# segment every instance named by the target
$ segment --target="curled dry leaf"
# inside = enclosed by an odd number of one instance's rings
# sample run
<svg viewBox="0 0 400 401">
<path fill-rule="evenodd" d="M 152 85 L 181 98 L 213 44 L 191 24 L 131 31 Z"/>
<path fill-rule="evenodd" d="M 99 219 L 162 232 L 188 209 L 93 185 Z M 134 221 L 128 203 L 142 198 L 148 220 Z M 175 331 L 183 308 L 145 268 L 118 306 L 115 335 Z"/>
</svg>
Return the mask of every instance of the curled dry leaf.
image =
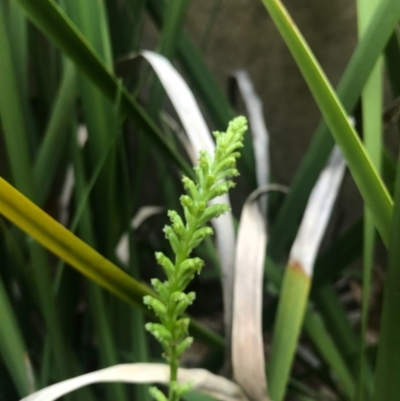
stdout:
<svg viewBox="0 0 400 401">
<path fill-rule="evenodd" d="M 57 399 L 64 395 L 90 384 L 108 382 L 141 383 L 160 383 L 165 384 L 169 383 L 169 366 L 165 364 L 137 363 L 133 364 L 123 364 L 100 370 L 63 381 L 43 389 L 22 399 L 21 401 L 52 401 Z M 193 390 L 201 392 L 221 401 L 248 401 L 248 400 L 238 385 L 225 378 L 213 374 L 203 369 L 179 369 L 178 376 L 178 381 L 182 383 L 192 382 Z"/>
<path fill-rule="evenodd" d="M 256 190 L 247 198 L 242 211 L 238 233 L 235 268 L 234 295 L 232 339 L 232 360 L 235 380 L 239 383 L 251 400 L 256 401 L 268 401 L 262 329 L 262 302 L 264 261 L 267 239 L 267 234 L 263 216 L 258 201 L 260 195 L 272 190 L 284 190 L 283 186 L 269 185 Z"/>
<path fill-rule="evenodd" d="M 237 70 L 232 75 L 232 77 L 237 83 L 238 88 L 244 102 L 251 132 L 255 159 L 257 184 L 259 188 L 268 184 L 270 176 L 269 135 L 264 118 L 262 101 L 256 93 L 250 77 L 247 71 L 243 70 Z M 260 201 L 261 210 L 265 216 L 267 205 L 267 198 L 263 197 Z"/>
</svg>

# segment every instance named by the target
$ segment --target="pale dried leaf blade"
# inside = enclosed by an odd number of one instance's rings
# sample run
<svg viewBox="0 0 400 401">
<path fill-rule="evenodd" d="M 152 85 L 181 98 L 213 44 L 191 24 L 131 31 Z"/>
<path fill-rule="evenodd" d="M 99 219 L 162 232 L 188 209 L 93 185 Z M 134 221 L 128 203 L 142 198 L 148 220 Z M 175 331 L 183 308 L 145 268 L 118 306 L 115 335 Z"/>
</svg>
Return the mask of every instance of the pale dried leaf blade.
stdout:
<svg viewBox="0 0 400 401">
<path fill-rule="evenodd" d="M 156 53 L 149 51 L 143 51 L 141 54 L 150 64 L 156 73 L 173 105 L 192 144 L 196 151 L 202 150 L 206 150 L 212 154 L 214 149 L 214 143 L 211 135 L 193 94 L 184 80 L 168 59 Z"/>
<path fill-rule="evenodd" d="M 239 223 L 235 267 L 234 298 L 234 308 L 232 338 L 232 360 L 235 380 L 241 386 L 252 401 L 259 401 L 268 400 L 267 393 L 267 383 L 265 373 L 265 363 L 262 330 L 262 303 L 263 281 L 264 261 L 267 239 L 267 234 L 263 216 L 257 200 L 258 196 L 262 193 L 262 189 L 258 189 L 249 196 L 244 205 Z"/>
<path fill-rule="evenodd" d="M 313 273 L 313 269 L 316 256 L 328 224 L 344 175 L 346 164 L 339 148 L 335 146 L 331 153 L 326 166 L 321 173 L 318 180 L 313 189 L 309 199 L 307 205 L 298 233 L 290 252 L 289 260 L 289 264 L 299 266 L 303 269 L 307 276 L 311 277 Z"/>
<path fill-rule="evenodd" d="M 100 370 L 63 381 L 43 389 L 22 399 L 21 401 L 52 401 L 85 386 L 96 383 L 111 382 L 138 383 L 161 383 L 165 384 L 169 383 L 169 366 L 165 364 L 136 363 L 134 364 L 123 364 Z M 213 374 L 203 369 L 179 369 L 178 374 L 178 380 L 180 383 L 193 382 L 192 389 L 211 396 L 221 401 L 248 401 L 239 386 L 225 378 Z"/>
<path fill-rule="evenodd" d="M 248 117 L 250 130 L 252 134 L 252 137 L 254 152 L 256 167 L 256 175 L 258 187 L 262 187 L 268 184 L 270 175 L 269 139 L 269 135 L 264 117 L 262 101 L 256 93 L 250 77 L 247 71 L 243 70 L 236 70 L 232 76 L 236 81 L 241 95 L 243 99 Z"/>
</svg>

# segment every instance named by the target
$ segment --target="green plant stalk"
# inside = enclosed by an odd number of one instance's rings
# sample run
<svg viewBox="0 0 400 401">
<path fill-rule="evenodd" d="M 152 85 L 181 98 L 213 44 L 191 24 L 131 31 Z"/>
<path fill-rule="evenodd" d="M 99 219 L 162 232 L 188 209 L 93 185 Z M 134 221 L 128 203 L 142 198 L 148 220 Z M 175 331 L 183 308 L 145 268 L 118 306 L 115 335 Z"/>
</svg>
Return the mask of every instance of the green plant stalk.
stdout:
<svg viewBox="0 0 400 401">
<path fill-rule="evenodd" d="M 308 85 L 315 99 L 336 142 L 340 147 L 357 186 L 366 204 L 369 208 L 373 216 L 375 224 L 386 246 L 389 242 L 391 218 L 393 210 L 393 201 L 364 148 L 360 139 L 349 121 L 348 116 L 318 63 L 304 39 L 281 2 L 277 0 L 262 0 L 290 50 Z"/>
<path fill-rule="evenodd" d="M 200 272 L 204 263 L 200 258 L 190 258 L 192 251 L 207 237 L 213 234 L 213 230 L 205 225 L 212 219 L 229 210 L 228 204 L 214 204 L 207 207 L 207 203 L 227 192 L 234 184 L 231 178 L 239 174 L 236 168 L 236 160 L 240 155 L 238 149 L 242 147 L 244 133 L 247 129 L 247 123 L 245 117 L 238 117 L 230 123 L 226 133 L 215 132 L 216 146 L 213 160 L 206 151 L 200 151 L 199 165 L 194 168 L 197 180 L 193 181 L 187 177 L 183 177 L 183 183 L 188 195 L 182 195 L 180 200 L 184 213 L 184 219 L 175 211 L 168 212 L 172 225 L 164 227 L 164 232 L 172 248 L 175 258 L 173 262 L 161 252 L 156 253 L 157 262 L 163 267 L 167 280 L 163 282 L 157 279 L 152 279 L 152 285 L 161 298 L 157 299 L 151 296 L 144 297 L 144 303 L 152 309 L 159 318 L 161 323 L 147 323 L 146 328 L 161 344 L 164 350 L 164 355 L 170 366 L 170 372 L 169 401 L 176 401 L 189 390 L 190 384 L 179 385 L 177 381 L 179 358 L 191 344 L 194 338 L 187 336 L 189 320 L 182 315 L 195 298 L 195 292 L 185 293 L 185 289 L 196 273 Z M 166 401 L 165 396 L 157 388 L 151 387 L 151 392 L 156 401 Z"/>
</svg>

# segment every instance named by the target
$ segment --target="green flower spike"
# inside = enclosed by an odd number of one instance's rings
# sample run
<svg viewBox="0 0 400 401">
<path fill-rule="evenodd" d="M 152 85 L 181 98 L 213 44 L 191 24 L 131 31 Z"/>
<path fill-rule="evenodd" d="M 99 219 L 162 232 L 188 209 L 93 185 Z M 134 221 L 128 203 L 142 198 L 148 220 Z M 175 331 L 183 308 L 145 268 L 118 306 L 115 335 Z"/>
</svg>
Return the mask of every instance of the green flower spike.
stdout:
<svg viewBox="0 0 400 401">
<path fill-rule="evenodd" d="M 170 365 L 170 381 L 168 401 L 177 401 L 190 389 L 190 384 L 179 385 L 177 381 L 178 361 L 183 352 L 192 344 L 193 338 L 188 336 L 189 319 L 182 317 L 187 308 L 195 300 L 195 292 L 185 293 L 185 289 L 196 273 L 200 273 L 204 262 L 198 258 L 190 258 L 193 249 L 197 247 L 206 237 L 213 234 L 213 230 L 205 225 L 212 219 L 230 210 L 227 204 L 215 204 L 207 206 L 209 201 L 228 192 L 236 184 L 230 179 L 239 175 L 236 167 L 236 159 L 241 156 L 238 151 L 243 145 L 243 136 L 247 129 L 247 120 L 243 117 L 239 117 L 230 122 L 226 133 L 215 132 L 216 146 L 213 159 L 206 151 L 201 151 L 198 166 L 194 167 L 196 179 L 194 181 L 187 177 L 183 177 L 182 182 L 187 193 L 180 198 L 184 218 L 175 211 L 167 212 L 172 224 L 164 227 L 165 236 L 169 241 L 175 257 L 174 262 L 161 252 L 155 254 L 158 264 L 162 266 L 167 278 L 164 283 L 157 279 L 152 279 L 152 284 L 159 297 L 158 299 L 150 296 L 144 297 L 144 302 L 159 318 L 161 323 L 148 323 L 145 327 L 162 345 L 165 357 Z M 163 393 L 153 386 L 150 390 L 153 397 L 158 401 L 167 401 Z"/>
</svg>

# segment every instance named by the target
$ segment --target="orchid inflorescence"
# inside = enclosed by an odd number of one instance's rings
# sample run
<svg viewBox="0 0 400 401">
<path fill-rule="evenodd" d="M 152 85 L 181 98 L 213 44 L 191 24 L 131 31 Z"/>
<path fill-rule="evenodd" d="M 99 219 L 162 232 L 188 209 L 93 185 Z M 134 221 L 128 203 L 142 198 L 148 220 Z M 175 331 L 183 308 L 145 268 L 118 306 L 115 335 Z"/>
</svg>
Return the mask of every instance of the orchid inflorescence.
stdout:
<svg viewBox="0 0 400 401">
<path fill-rule="evenodd" d="M 236 161 L 240 156 L 239 150 L 243 145 L 243 137 L 247 127 L 247 120 L 243 117 L 236 117 L 229 125 L 226 133 L 214 132 L 216 140 L 216 146 L 213 159 L 206 151 L 201 151 L 198 165 L 194 167 L 195 175 L 195 181 L 185 176 L 182 180 L 187 194 L 180 197 L 184 218 L 175 211 L 167 211 L 172 224 L 164 227 L 164 233 L 170 244 L 175 257 L 174 262 L 160 251 L 155 254 L 158 264 L 162 266 L 167 278 L 164 282 L 154 278 L 151 282 L 159 297 L 145 296 L 144 303 L 153 310 L 160 320 L 160 323 L 147 323 L 145 327 L 161 344 L 164 350 L 164 356 L 170 365 L 170 372 L 169 401 L 177 401 L 190 388 L 190 384 L 178 384 L 177 377 L 179 358 L 193 342 L 193 337 L 188 336 L 189 319 L 183 315 L 188 306 L 192 304 L 195 298 L 195 292 L 184 293 L 185 289 L 196 273 L 199 274 L 204 264 L 203 260 L 197 257 L 190 257 L 193 250 L 207 237 L 213 234 L 212 228 L 206 225 L 210 220 L 219 216 L 230 209 L 228 205 L 221 203 L 207 204 L 212 200 L 226 193 L 235 185 L 231 178 L 238 176 L 239 172 L 236 168 Z M 167 401 L 166 396 L 155 387 L 151 387 L 150 392 L 157 401 Z"/>
</svg>

